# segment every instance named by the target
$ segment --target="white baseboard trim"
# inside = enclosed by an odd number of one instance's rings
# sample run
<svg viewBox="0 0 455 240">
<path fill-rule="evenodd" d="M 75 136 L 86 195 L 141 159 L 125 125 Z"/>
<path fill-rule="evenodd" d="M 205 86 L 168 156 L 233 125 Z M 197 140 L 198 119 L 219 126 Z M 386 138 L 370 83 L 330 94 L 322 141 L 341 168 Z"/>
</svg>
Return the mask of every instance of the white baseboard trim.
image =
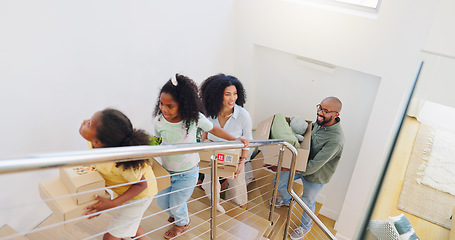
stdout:
<svg viewBox="0 0 455 240">
<path fill-rule="evenodd" d="M 325 208 L 323 204 L 319 212 L 319 214 L 323 215 L 327 217 L 336 221 L 337 220 L 338 220 L 340 212 L 339 214 L 339 212 L 326 207 Z"/>
</svg>

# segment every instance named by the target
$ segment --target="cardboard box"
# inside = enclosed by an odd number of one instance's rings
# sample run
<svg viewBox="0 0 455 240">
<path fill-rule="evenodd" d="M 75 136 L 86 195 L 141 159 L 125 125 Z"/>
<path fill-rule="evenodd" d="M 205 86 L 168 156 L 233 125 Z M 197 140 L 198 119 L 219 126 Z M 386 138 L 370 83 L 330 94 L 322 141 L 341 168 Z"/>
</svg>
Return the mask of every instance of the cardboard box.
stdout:
<svg viewBox="0 0 455 240">
<path fill-rule="evenodd" d="M 16 231 L 8 225 L 6 224 L 0 228 L 0 239 L 6 238 L 12 235 L 15 235 L 19 233 Z M 17 236 L 19 237 L 9 238 L 12 240 L 27 240 L 30 239 L 24 236 Z"/>
<path fill-rule="evenodd" d="M 211 157 L 213 153 L 217 158 L 219 164 L 224 165 L 228 165 L 233 166 L 237 168 L 239 162 L 239 158 L 241 155 L 241 149 L 227 149 L 223 150 L 218 150 L 212 151 L 214 150 L 200 151 L 199 153 L 201 161 L 210 162 L 211 162 Z"/>
<path fill-rule="evenodd" d="M 153 171 L 156 178 L 158 191 L 159 192 L 169 187 L 170 187 L 170 175 L 168 171 L 158 162 L 153 158 L 149 159 Z M 162 177 L 162 176 L 166 176 L 167 177 Z"/>
<path fill-rule="evenodd" d="M 97 200 L 90 201 L 80 205 L 77 205 L 75 201 L 72 197 L 58 198 L 70 194 L 63 183 L 60 178 L 55 178 L 39 183 L 39 189 L 40 195 L 43 200 L 50 199 L 54 199 L 50 201 L 46 201 L 46 203 L 51 210 L 52 210 L 58 221 L 67 221 L 71 219 L 83 216 L 86 211 L 84 208 L 90 205 L 94 204 L 98 202 Z M 100 196 L 110 198 L 110 197 L 107 193 L 103 192 Z M 76 221 L 69 223 L 72 224 L 78 221 Z M 64 224 L 67 226 L 68 224 Z"/>
<path fill-rule="evenodd" d="M 101 195 L 106 191 L 103 189 L 105 186 L 105 182 L 103 178 L 92 166 L 88 165 L 81 166 L 66 168 L 60 168 L 60 178 L 63 183 L 68 191 L 78 195 L 72 196 L 78 205 L 94 200 L 94 194 Z M 96 191 L 83 194 L 78 194 L 80 193 L 96 189 L 100 190 Z"/>
<path fill-rule="evenodd" d="M 234 177 L 235 172 L 237 171 L 237 166 L 227 165 L 218 164 L 217 169 L 217 173 L 218 177 L 228 178 L 233 179 Z M 205 174 L 211 174 L 211 162 L 205 161 L 200 161 L 199 164 L 199 172 Z"/>
<path fill-rule="evenodd" d="M 299 148 L 297 148 L 298 153 L 296 166 L 296 170 L 305 171 L 306 169 L 308 159 L 310 150 L 312 122 L 307 120 L 308 128 L 304 135 L 304 139 Z M 263 152 L 264 158 L 264 164 L 267 164 L 277 166 L 278 164 L 278 156 L 280 149 L 280 145 L 272 145 L 268 146 L 263 146 L 258 148 Z M 272 124 L 274 117 L 273 116 L 259 123 L 253 136 L 254 140 L 265 140 L 269 139 Z M 286 148 L 285 148 L 283 159 L 282 167 L 286 168 L 290 168 L 291 162 L 292 153 Z M 290 122 L 289 118 L 286 119 Z"/>
</svg>

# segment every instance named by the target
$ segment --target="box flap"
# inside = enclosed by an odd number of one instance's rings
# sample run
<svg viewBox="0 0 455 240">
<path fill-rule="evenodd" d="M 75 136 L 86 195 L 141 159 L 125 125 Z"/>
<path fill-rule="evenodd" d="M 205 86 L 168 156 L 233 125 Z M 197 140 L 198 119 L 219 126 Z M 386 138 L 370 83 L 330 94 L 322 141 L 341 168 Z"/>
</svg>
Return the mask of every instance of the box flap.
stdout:
<svg viewBox="0 0 455 240">
<path fill-rule="evenodd" d="M 311 139 L 312 125 L 312 121 L 306 120 L 307 124 L 308 122 L 308 127 L 306 131 L 303 136 L 304 136 L 304 140 L 301 142 L 300 147 L 301 149 L 310 150 Z"/>
<path fill-rule="evenodd" d="M 261 122 L 257 125 L 256 130 L 254 133 L 253 139 L 256 140 L 265 140 L 269 139 L 270 131 L 271 126 L 274 118 L 274 116 L 272 116 L 267 119 Z"/>
<path fill-rule="evenodd" d="M 40 194 L 43 200 L 50 199 L 69 194 L 68 190 L 66 189 L 64 185 L 59 178 L 56 178 L 45 181 L 39 183 Z M 46 204 L 50 207 L 53 212 L 57 211 L 63 213 L 68 209 L 68 206 L 76 206 L 76 203 L 72 197 L 65 197 L 67 198 L 62 198 L 51 201 L 46 201 Z M 52 201 L 54 206 L 49 206 L 49 205 Z"/>
</svg>

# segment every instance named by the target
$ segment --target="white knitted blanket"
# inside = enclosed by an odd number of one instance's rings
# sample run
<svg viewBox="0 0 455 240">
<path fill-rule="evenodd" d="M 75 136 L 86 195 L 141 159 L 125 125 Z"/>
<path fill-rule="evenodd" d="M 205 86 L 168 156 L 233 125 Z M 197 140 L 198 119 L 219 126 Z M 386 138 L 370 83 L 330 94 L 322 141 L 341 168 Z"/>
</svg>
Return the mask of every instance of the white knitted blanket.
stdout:
<svg viewBox="0 0 455 240">
<path fill-rule="evenodd" d="M 432 134 L 428 138 L 428 143 L 427 147 L 424 151 L 423 158 L 423 162 L 419 169 L 417 181 L 419 183 L 450 194 L 455 196 L 455 131 L 451 129 L 447 129 L 439 127 L 437 128 L 433 128 Z"/>
</svg>

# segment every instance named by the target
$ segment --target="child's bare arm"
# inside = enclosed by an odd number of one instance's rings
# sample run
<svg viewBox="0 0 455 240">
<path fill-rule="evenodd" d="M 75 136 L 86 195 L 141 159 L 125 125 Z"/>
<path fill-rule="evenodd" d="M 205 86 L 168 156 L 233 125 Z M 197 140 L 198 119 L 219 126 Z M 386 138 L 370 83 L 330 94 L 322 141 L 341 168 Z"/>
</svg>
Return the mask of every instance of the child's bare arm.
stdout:
<svg viewBox="0 0 455 240">
<path fill-rule="evenodd" d="M 201 142 L 202 142 L 207 139 L 208 135 L 208 133 L 204 131 L 203 133 L 202 131 L 201 138 Z"/>
<path fill-rule="evenodd" d="M 228 140 L 232 141 L 235 140 L 243 141 L 245 149 L 249 144 L 249 140 L 246 138 L 242 137 L 236 138 L 221 128 L 217 126 L 213 126 L 213 129 L 209 131 L 209 132 L 218 137 Z"/>
<path fill-rule="evenodd" d="M 97 195 L 95 197 L 99 202 L 95 204 L 89 206 L 84 209 L 86 209 L 90 210 L 84 214 L 87 215 L 97 212 L 116 207 L 132 199 L 138 195 L 147 188 L 147 181 L 143 181 L 142 180 L 146 180 L 144 176 L 141 177 L 141 182 L 136 183 L 131 185 L 128 190 L 123 193 L 123 194 L 112 200 L 108 198 L 101 197 Z M 97 216 L 93 216 L 88 219 L 90 219 Z"/>
</svg>

